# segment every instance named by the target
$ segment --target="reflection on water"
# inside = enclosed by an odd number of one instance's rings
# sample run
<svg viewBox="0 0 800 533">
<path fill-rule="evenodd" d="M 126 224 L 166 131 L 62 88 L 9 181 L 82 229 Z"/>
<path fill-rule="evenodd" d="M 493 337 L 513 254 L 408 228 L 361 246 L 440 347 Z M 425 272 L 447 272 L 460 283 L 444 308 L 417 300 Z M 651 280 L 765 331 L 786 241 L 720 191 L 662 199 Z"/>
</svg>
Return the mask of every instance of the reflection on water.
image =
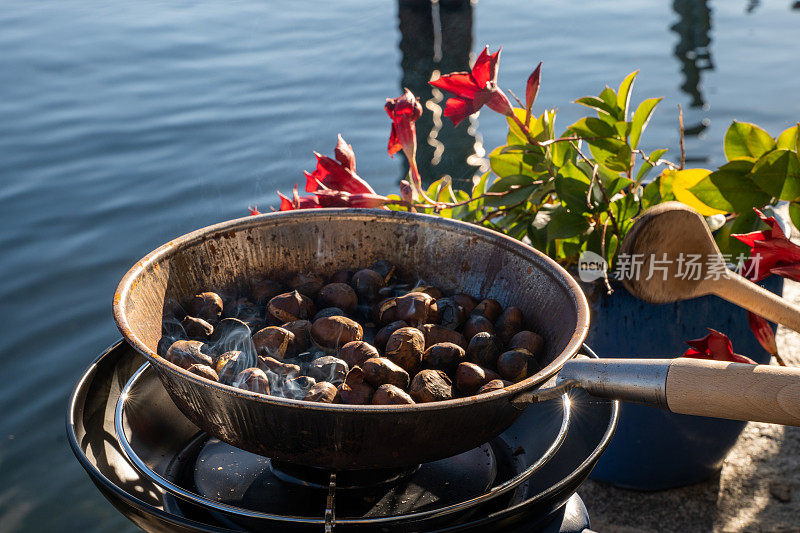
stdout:
<svg viewBox="0 0 800 533">
<path fill-rule="evenodd" d="M 426 111 L 417 122 L 418 142 L 417 162 L 422 176 L 428 183 L 448 174 L 454 181 L 454 185 L 469 189 L 474 173 L 484 170 L 483 149 L 480 137 L 476 130 L 477 120 L 473 117 L 457 128 L 442 115 L 447 95 L 427 83 L 431 78 L 451 72 L 469 70 L 472 41 L 473 4 L 468 0 L 399 0 L 398 5 L 402 75 L 401 86 L 409 89 L 420 99 Z M 407 171 L 407 161 L 403 166 Z"/>
<path fill-rule="evenodd" d="M 690 99 L 685 119 L 685 135 L 687 139 L 700 136 L 711 122 L 704 114 L 709 108 L 702 90 L 702 71 L 714 71 L 714 66 L 711 50 L 711 11 L 706 0 L 674 0 L 673 9 L 680 19 L 670 29 L 680 37 L 672 52 L 680 62 L 683 79 L 680 88 Z M 686 162 L 703 162 L 708 160 L 707 155 L 699 156 L 687 154 Z M 691 141 L 688 146 L 690 151 L 693 147 Z"/>
<path fill-rule="evenodd" d="M 716 2 L 711 15 L 706 3 L 656 1 L 556 3 L 533 0 L 378 2 L 371 0 L 306 0 L 301 7 L 289 1 L 194 2 L 71 0 L 67 2 L 3 2 L 0 7 L 0 223 L 0 369 L 0 400 L 0 531 L 134 531 L 134 527 L 103 499 L 73 458 L 64 439 L 64 407 L 70 388 L 96 353 L 119 337 L 108 309 L 118 280 L 135 261 L 162 243 L 197 228 L 247 214 L 247 205 L 277 206 L 276 189 L 289 190 L 313 161 L 311 149 L 327 151 L 340 131 L 356 150 L 359 172 L 382 194 L 396 191 L 401 158 L 387 159 L 388 120 L 382 109 L 385 98 L 399 95 L 403 84 L 421 96 L 427 111 L 419 123 L 419 162 L 425 176 L 467 179 L 479 168 L 483 150 L 504 143 L 506 120 L 490 110 L 481 115 L 479 136 L 475 119 L 456 128 L 440 114 L 446 96 L 432 92 L 426 82 L 434 75 L 468 68 L 470 58 L 487 43 L 493 50 L 502 45 L 501 82 L 513 90 L 520 89 L 534 64 L 543 59 L 546 69 L 538 107 L 559 107 L 559 128 L 577 120 L 584 109 L 569 103 L 641 67 L 634 97 L 666 97 L 647 129 L 646 149 L 666 147 L 677 154 L 676 103 L 685 103 L 689 127 L 710 119 L 704 134 L 688 138 L 690 155 L 710 158 L 708 166 L 722 162 L 721 138 L 731 118 L 754 122 L 777 134 L 800 118 L 798 16 L 790 1 L 764 2 L 749 16 L 742 2 Z"/>
</svg>

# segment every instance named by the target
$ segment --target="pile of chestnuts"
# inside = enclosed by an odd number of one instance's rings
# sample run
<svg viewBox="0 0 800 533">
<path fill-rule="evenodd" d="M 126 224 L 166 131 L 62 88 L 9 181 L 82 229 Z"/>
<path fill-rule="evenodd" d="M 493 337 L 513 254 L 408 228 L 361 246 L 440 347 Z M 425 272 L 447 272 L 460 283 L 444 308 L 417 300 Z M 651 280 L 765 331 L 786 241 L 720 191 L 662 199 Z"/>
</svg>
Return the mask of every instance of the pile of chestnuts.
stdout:
<svg viewBox="0 0 800 533">
<path fill-rule="evenodd" d="M 419 283 L 414 286 L 396 279 L 394 266 L 382 260 L 365 269 L 337 271 L 328 279 L 318 273 L 294 273 L 282 280 L 254 279 L 245 296 L 203 291 L 182 305 L 171 321 L 166 320 L 159 355 L 199 377 L 257 393 L 323 403 L 394 405 L 441 401 L 498 390 L 528 377 L 541 368 L 537 358 L 543 348 L 544 338 L 525 327 L 526 321 L 520 308 L 510 306 L 503 309 L 495 299 L 478 300 L 464 293 L 446 295 L 437 288 Z"/>
</svg>

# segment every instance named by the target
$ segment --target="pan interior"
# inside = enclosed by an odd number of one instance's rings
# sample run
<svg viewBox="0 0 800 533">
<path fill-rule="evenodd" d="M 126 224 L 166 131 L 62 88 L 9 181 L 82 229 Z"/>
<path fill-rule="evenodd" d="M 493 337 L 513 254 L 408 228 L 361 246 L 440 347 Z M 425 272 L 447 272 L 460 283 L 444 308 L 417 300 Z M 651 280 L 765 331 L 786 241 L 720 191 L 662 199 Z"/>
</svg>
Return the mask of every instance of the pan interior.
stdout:
<svg viewBox="0 0 800 533">
<path fill-rule="evenodd" d="M 123 332 L 137 349 L 150 356 L 154 354 L 162 334 L 162 320 L 174 313 L 175 304 L 185 303 L 193 294 L 209 290 L 230 290 L 247 291 L 252 280 L 262 277 L 283 278 L 287 273 L 310 271 L 330 274 L 339 269 L 365 267 L 380 259 L 395 264 L 402 278 L 434 285 L 447 292 L 464 292 L 479 298 L 495 298 L 503 307 L 514 305 L 522 308 L 528 328 L 541 334 L 546 340 L 542 361 L 544 368 L 539 374 L 551 374 L 556 370 L 552 365 L 565 349 L 581 340 L 586 327 L 585 300 L 567 274 L 548 259 L 532 249 L 512 239 L 475 226 L 439 218 L 397 212 L 360 210 L 310 210 L 241 219 L 203 229 L 170 242 L 144 259 L 131 270 L 121 284 L 115 300 L 115 315 Z"/>
</svg>

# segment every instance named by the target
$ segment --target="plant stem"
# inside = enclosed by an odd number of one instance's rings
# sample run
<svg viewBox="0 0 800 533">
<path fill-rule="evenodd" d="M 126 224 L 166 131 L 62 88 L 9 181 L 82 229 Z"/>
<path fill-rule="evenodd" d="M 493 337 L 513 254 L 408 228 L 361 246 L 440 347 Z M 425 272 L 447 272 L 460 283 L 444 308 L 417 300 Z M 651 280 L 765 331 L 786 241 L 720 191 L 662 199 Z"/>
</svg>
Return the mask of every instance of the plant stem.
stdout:
<svg viewBox="0 0 800 533">
<path fill-rule="evenodd" d="M 525 135 L 530 144 L 537 145 L 541 144 L 531 135 L 530 131 L 526 125 L 522 123 L 513 111 L 509 115 Z"/>
<path fill-rule="evenodd" d="M 683 170 L 685 166 L 685 133 L 683 115 L 682 108 L 680 104 L 678 104 L 679 117 L 680 137 L 680 147 L 681 155 L 680 166 L 680 170 Z"/>
<path fill-rule="evenodd" d="M 607 213 L 612 223 L 614 230 L 614 232 L 620 242 L 622 239 L 621 232 L 616 219 L 611 208 L 611 202 L 603 185 L 601 180 L 597 178 L 596 182 L 600 191 L 604 199 L 609 206 Z M 570 143 L 582 159 L 593 168 L 593 173 L 592 180 L 595 180 L 598 169 L 598 165 L 594 163 L 587 157 L 583 154 L 574 141 Z"/>
</svg>

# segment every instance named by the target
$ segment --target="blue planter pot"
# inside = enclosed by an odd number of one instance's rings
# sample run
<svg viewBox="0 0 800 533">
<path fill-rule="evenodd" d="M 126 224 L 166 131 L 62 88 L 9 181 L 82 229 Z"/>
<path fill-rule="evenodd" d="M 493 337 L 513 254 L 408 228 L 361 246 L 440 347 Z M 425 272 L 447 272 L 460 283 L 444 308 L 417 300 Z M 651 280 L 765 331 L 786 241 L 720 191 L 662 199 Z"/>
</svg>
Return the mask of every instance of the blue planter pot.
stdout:
<svg viewBox="0 0 800 533">
<path fill-rule="evenodd" d="M 742 422 L 675 414 L 659 409 L 624 403 L 622 407 L 619 425 L 612 441 L 592 473 L 592 478 L 622 487 L 640 490 L 660 490 L 700 482 L 716 474 L 746 424 Z M 735 352 L 745 355 L 761 363 L 769 363 L 770 356 L 759 344 L 750 330 L 746 318 L 746 311 L 714 296 L 662 305 L 649 304 L 633 296 L 619 284 L 609 297 L 601 290 L 587 290 L 592 316 L 587 342 L 600 357 L 659 358 L 679 356 L 688 348 L 683 341 L 705 336 L 709 327 L 725 333 L 731 340 Z M 783 278 L 772 276 L 759 284 L 775 293 L 782 294 Z"/>
</svg>

